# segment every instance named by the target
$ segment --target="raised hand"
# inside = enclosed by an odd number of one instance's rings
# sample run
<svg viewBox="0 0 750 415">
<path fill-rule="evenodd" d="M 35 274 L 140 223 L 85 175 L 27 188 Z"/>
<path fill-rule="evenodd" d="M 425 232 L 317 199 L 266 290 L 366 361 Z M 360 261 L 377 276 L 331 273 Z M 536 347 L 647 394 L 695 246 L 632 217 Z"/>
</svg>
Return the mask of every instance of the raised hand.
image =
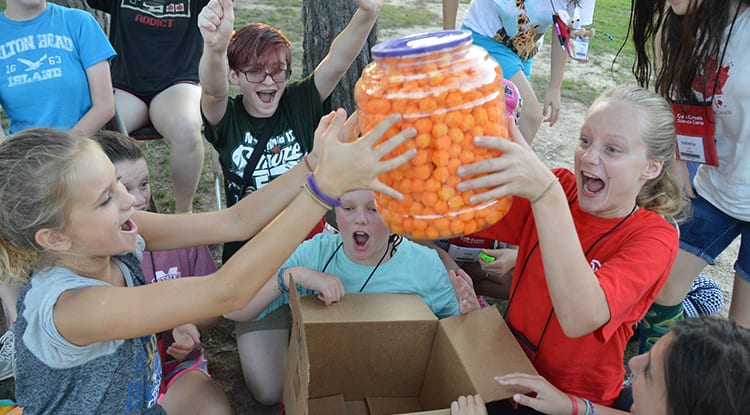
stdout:
<svg viewBox="0 0 750 415">
<path fill-rule="evenodd" d="M 384 1 L 380 0 L 355 0 L 356 3 L 361 10 L 365 12 L 377 14 L 382 6 Z"/>
<path fill-rule="evenodd" d="M 403 131 L 376 145 L 380 138 L 402 117 L 396 114 L 391 115 L 362 137 L 350 142 L 353 132 L 353 125 L 347 122 L 346 111 L 340 109 L 322 118 L 315 132 L 320 150 L 320 161 L 315 174 L 319 187 L 330 196 L 337 197 L 348 191 L 366 189 L 376 191 L 397 199 L 403 198 L 401 194 L 377 179 L 380 174 L 390 171 L 402 165 L 417 153 L 412 149 L 387 160 L 382 159 L 408 139 L 413 138 L 417 131 L 413 127 Z"/>
<path fill-rule="evenodd" d="M 194 324 L 186 324 L 172 329 L 172 334 L 175 342 L 169 346 L 166 351 L 169 355 L 178 360 L 182 360 L 194 349 L 200 345 L 200 332 Z"/>
<path fill-rule="evenodd" d="M 543 192 L 555 176 L 538 157 L 526 142 L 512 118 L 508 116 L 506 124 L 512 140 L 507 140 L 497 137 L 475 137 L 475 145 L 499 151 L 503 153 L 498 157 L 459 167 L 457 174 L 462 177 L 476 177 L 462 182 L 457 185 L 458 190 L 482 189 L 484 192 L 471 197 L 471 203 L 478 203 L 499 198 L 508 195 L 514 195 L 533 200 Z"/>
<path fill-rule="evenodd" d="M 232 0 L 211 0 L 201 11 L 198 17 L 198 26 L 201 34 L 204 40 L 204 47 L 226 51 L 233 31 L 234 21 L 234 17 Z"/>
</svg>

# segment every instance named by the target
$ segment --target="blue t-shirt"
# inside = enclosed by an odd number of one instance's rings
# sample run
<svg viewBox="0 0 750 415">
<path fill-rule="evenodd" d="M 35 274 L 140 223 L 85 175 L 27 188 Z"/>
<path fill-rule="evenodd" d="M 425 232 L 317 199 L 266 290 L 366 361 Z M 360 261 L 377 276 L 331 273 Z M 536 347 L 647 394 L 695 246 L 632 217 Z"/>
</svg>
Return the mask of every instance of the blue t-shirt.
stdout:
<svg viewBox="0 0 750 415">
<path fill-rule="evenodd" d="M 321 233 L 302 243 L 279 270 L 280 274 L 287 268 L 301 266 L 320 271 L 325 267 L 325 272 L 339 277 L 346 293 L 357 293 L 370 275 L 372 276 L 363 289 L 362 293 L 407 293 L 419 295 L 437 317 L 442 318 L 458 315 L 459 307 L 455 292 L 446 269 L 435 251 L 406 239 L 399 244 L 396 253 L 387 261 L 383 263 L 372 273 L 374 266 L 362 265 L 351 260 L 345 253 L 343 248 L 336 250 L 342 242 L 341 234 L 331 234 Z M 284 304 L 288 304 L 288 294 L 282 294 L 259 315 L 258 320 Z M 298 286 L 298 292 L 304 295 L 316 293 Z"/>
<path fill-rule="evenodd" d="M 86 69 L 104 60 L 110 59 L 116 54 L 103 31 L 92 16 L 83 10 L 67 8 L 48 2 L 46 9 L 41 15 L 26 21 L 9 20 L 0 13 L 0 104 L 10 120 L 9 135 L 31 127 L 46 127 L 70 130 L 92 106 Z"/>
</svg>

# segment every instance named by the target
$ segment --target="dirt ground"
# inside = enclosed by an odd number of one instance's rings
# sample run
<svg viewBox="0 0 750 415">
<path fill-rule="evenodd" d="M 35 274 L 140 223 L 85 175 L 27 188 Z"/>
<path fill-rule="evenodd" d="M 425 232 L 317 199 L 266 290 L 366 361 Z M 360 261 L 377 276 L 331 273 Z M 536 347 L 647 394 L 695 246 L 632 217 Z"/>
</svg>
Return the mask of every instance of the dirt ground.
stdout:
<svg viewBox="0 0 750 415">
<path fill-rule="evenodd" d="M 202 335 L 214 378 L 221 383 L 237 414 L 271 415 L 279 412 L 277 405 L 270 407 L 259 405 L 245 388 L 239 364 L 231 323 L 227 322 Z M 563 109 L 560 120 L 553 126 L 543 125 L 534 141 L 533 147 L 549 167 L 572 167 L 573 149 L 577 139 L 579 128 L 585 114 L 586 106 L 573 97 L 570 92 L 563 92 Z M 607 69 L 612 60 L 612 56 L 597 56 L 596 51 L 592 51 L 592 61 L 585 64 L 570 62 L 566 70 L 566 79 L 583 80 L 598 90 L 602 90 L 622 82 L 622 68 L 617 76 L 612 75 Z M 736 241 L 718 260 L 716 266 L 708 268 L 705 273 L 718 281 L 722 285 L 725 295 L 725 304 L 721 311 L 722 315 L 726 316 L 731 295 L 731 287 L 733 274 L 732 267 L 733 259 L 736 255 L 738 243 Z M 434 25 L 399 29 L 380 27 L 379 40 L 382 41 L 416 33 L 440 29 L 442 24 L 441 17 L 441 5 L 439 1 L 429 1 L 425 4 L 435 15 Z M 201 181 L 205 183 L 199 203 L 207 209 L 215 208 L 213 177 L 208 170 Z M 547 79 L 549 71 L 549 47 L 544 47 L 538 56 L 534 72 Z M 13 380 L 0 382 L 0 398 L 13 396 Z M 146 143 L 147 152 L 163 153 L 167 151 L 163 143 Z M 406 5 L 412 2 L 405 0 L 385 0 L 386 4 Z M 458 16 L 460 21 L 467 4 L 461 4 Z M 545 84 L 535 89 L 543 93 Z M 630 66 L 629 62 L 623 65 L 626 69 Z M 152 173 L 154 168 L 158 170 L 160 166 L 152 166 Z"/>
</svg>

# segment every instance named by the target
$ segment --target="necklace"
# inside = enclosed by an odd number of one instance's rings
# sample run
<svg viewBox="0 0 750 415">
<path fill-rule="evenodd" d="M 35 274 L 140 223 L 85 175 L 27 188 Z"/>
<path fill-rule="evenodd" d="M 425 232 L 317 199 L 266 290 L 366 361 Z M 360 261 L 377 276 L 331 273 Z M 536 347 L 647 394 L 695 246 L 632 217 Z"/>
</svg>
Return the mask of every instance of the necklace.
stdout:
<svg viewBox="0 0 750 415">
<path fill-rule="evenodd" d="M 364 289 L 367 285 L 385 258 L 389 250 L 387 246 L 383 254 L 364 282 L 360 288 L 358 292 L 362 293 Z M 328 259 L 325 264 L 321 272 L 325 272 L 328 266 L 342 246 L 343 246 L 343 242 L 341 242 L 334 251 Z M 390 240 L 389 243 L 390 246 Z"/>
</svg>

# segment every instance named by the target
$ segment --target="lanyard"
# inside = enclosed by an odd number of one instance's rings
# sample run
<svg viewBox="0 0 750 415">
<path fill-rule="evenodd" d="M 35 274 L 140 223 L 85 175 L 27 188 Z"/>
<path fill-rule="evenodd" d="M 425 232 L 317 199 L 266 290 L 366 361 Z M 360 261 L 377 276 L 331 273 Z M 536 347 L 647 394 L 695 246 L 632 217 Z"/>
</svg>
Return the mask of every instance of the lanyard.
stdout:
<svg viewBox="0 0 750 415">
<path fill-rule="evenodd" d="M 505 318 L 511 331 L 515 336 L 524 348 L 524 350 L 532 361 L 536 355 L 546 334 L 552 316 L 554 312 L 554 307 L 552 307 L 547 317 L 539 339 L 536 344 L 532 343 L 525 335 L 511 325 L 508 316 L 514 297 L 518 290 L 527 265 L 532 255 L 539 245 L 538 238 L 534 245 L 526 256 L 520 271 L 507 306 L 505 312 Z M 637 203 L 630 212 L 609 230 L 598 237 L 585 252 L 585 257 L 588 257 L 593 248 L 622 225 L 627 219 L 633 215 L 637 208 Z M 569 202 L 569 206 L 577 200 L 577 197 Z"/>
</svg>

